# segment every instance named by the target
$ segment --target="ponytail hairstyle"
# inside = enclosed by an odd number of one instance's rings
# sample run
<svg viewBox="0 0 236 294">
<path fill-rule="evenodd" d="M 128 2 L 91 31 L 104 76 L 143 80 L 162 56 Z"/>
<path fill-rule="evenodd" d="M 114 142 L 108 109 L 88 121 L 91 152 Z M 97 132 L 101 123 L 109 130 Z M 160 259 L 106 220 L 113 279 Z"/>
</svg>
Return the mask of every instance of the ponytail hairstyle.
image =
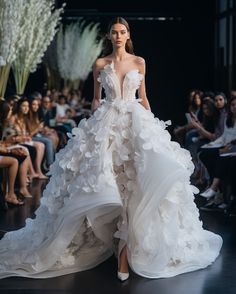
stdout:
<svg viewBox="0 0 236 294">
<path fill-rule="evenodd" d="M 128 22 L 123 18 L 121 17 L 116 17 L 112 19 L 108 26 L 107 30 L 107 34 L 109 34 L 113 25 L 116 24 L 120 24 L 124 25 L 129 33 L 130 33 L 130 30 Z M 104 42 L 104 47 L 103 51 L 102 56 L 106 56 L 112 53 L 113 49 L 111 41 L 106 37 L 105 41 Z M 128 53 L 133 54 L 134 54 L 134 50 L 132 40 L 129 38 L 126 43 L 125 48 Z"/>
</svg>

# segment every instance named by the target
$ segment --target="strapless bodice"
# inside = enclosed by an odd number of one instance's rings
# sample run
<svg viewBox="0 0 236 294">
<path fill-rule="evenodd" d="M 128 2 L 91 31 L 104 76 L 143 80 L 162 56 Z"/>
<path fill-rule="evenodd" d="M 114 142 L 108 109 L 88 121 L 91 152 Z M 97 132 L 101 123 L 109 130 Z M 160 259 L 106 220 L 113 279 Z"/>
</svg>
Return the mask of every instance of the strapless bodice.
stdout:
<svg viewBox="0 0 236 294">
<path fill-rule="evenodd" d="M 114 66 L 113 62 L 111 63 L 106 65 L 100 72 L 98 79 L 105 91 L 106 98 L 108 101 L 112 101 L 118 98 L 118 99 L 127 100 L 132 100 L 136 99 L 135 95 L 137 90 L 138 89 L 143 78 L 143 74 L 140 74 L 138 69 L 134 69 L 127 72 L 125 76 L 122 84 L 120 84 L 120 81 L 114 68 Z"/>
</svg>

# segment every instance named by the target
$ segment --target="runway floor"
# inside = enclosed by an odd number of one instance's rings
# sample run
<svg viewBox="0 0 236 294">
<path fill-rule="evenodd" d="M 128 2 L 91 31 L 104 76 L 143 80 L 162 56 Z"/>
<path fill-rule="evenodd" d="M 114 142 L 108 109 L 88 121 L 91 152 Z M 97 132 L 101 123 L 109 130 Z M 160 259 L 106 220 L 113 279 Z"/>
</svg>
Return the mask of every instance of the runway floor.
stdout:
<svg viewBox="0 0 236 294">
<path fill-rule="evenodd" d="M 201 219 L 203 220 L 204 228 L 219 234 L 223 237 L 224 242 L 222 250 L 220 255 L 214 264 L 205 269 L 189 273 L 166 279 L 149 279 L 143 278 L 132 273 L 130 279 L 122 283 L 116 279 L 117 262 L 114 256 L 102 264 L 91 270 L 59 277 L 47 279 L 6 278 L 0 281 L 0 294 L 40 294 L 44 293 L 57 294 L 67 294 L 71 293 L 82 294 L 177 294 L 236 294 L 236 216 L 226 216 L 221 212 L 200 212 Z M 11 208 L 6 212 L 0 211 L 0 233 L 2 237 L 6 231 L 14 230 L 24 226 L 26 218 L 32 216 L 35 210 L 39 205 L 40 198 L 46 183 L 45 181 L 35 180 L 30 188 L 34 198 L 32 199 L 27 199 L 24 206 Z M 201 205 L 201 199 L 196 198 L 196 204 Z"/>
</svg>

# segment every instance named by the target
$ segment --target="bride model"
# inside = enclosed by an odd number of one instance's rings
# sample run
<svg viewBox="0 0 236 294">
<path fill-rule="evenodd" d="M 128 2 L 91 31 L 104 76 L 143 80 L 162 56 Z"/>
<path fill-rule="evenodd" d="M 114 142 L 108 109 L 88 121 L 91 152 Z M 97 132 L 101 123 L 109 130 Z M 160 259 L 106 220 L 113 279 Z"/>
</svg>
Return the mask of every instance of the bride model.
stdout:
<svg viewBox="0 0 236 294">
<path fill-rule="evenodd" d="M 156 119 L 150 109 L 145 90 L 145 63 L 143 59 L 133 54 L 128 23 L 122 18 L 116 18 L 111 23 L 108 30 L 108 37 L 111 47 L 111 54 L 97 60 L 94 66 L 94 97 L 92 105 L 94 112 L 91 118 L 82 120 L 78 126 L 73 129 L 71 137 L 66 147 L 57 154 L 56 160 L 50 169 L 51 178 L 43 194 L 41 205 L 37 210 L 35 219 L 27 219 L 25 228 L 7 233 L 0 242 L 0 277 L 19 276 L 35 278 L 47 278 L 90 269 L 102 262 L 115 253 L 118 258 L 118 278 L 123 281 L 129 277 L 128 264 L 133 271 L 142 276 L 150 278 L 171 277 L 182 273 L 204 268 L 213 262 L 218 255 L 222 244 L 222 237 L 203 229 L 194 200 L 194 188 L 190 183 L 190 176 L 193 171 L 193 166 L 189 152 L 181 148 L 178 143 L 172 142 L 169 134 L 165 129 L 165 123 Z M 101 88 L 105 89 L 106 99 L 101 103 Z M 135 96 L 138 89 L 139 99 Z"/>
</svg>

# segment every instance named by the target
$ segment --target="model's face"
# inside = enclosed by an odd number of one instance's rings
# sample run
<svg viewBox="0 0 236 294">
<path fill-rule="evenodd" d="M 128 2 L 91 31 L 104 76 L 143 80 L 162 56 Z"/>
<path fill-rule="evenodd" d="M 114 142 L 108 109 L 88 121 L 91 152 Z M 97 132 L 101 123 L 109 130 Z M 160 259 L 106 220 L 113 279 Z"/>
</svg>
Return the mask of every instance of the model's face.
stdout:
<svg viewBox="0 0 236 294">
<path fill-rule="evenodd" d="M 112 26 L 110 31 L 109 36 L 108 36 L 111 41 L 114 48 L 126 47 L 125 46 L 125 45 L 127 41 L 130 37 L 130 35 L 125 25 L 118 23 Z"/>
<path fill-rule="evenodd" d="M 33 100 L 32 105 L 31 103 L 31 108 L 33 112 L 37 112 L 39 108 L 39 104 L 38 100 Z"/>
<path fill-rule="evenodd" d="M 29 110 L 29 103 L 26 101 L 22 103 L 20 107 L 20 110 L 22 114 L 27 114 Z"/>
<path fill-rule="evenodd" d="M 223 108 L 225 103 L 224 101 L 224 97 L 220 95 L 217 95 L 214 99 L 216 108 L 219 109 Z"/>
<path fill-rule="evenodd" d="M 236 99 L 235 99 L 231 102 L 230 106 L 230 109 L 234 116 L 236 116 Z"/>
</svg>

